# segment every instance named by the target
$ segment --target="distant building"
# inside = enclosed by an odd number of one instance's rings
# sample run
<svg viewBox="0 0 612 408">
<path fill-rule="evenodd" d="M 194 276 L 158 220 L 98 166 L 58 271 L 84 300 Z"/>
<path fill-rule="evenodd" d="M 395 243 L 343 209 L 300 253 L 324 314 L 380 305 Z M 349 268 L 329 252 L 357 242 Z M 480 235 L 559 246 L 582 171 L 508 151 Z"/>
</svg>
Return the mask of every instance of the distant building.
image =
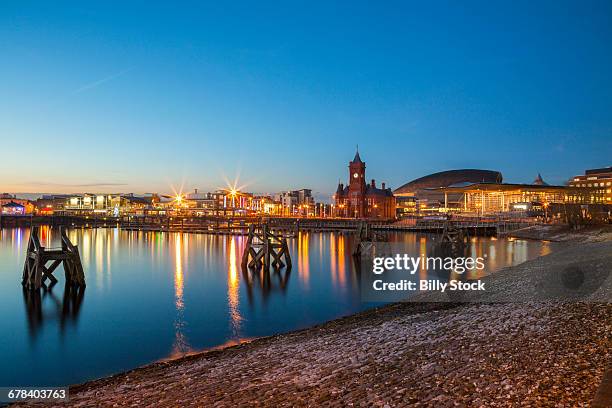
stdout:
<svg viewBox="0 0 612 408">
<path fill-rule="evenodd" d="M 468 169 L 458 169 L 456 170 L 449 170 L 435 173 L 415 179 L 403 185 L 395 190 L 393 194 L 400 195 L 408 194 L 411 195 L 416 195 L 422 190 L 444 187 L 478 183 L 502 183 L 503 177 L 501 172 L 492 170 Z"/>
<path fill-rule="evenodd" d="M 282 206 L 281 202 L 277 201 L 272 198 L 268 196 L 257 196 L 253 197 L 251 210 L 258 214 L 275 215 L 282 215 Z"/>
<path fill-rule="evenodd" d="M 180 203 L 176 201 L 167 203 L 168 208 L 179 205 L 183 205 L 191 213 L 196 216 L 211 215 L 216 215 L 215 211 L 219 211 L 220 205 L 219 205 L 226 193 L 219 192 L 218 194 L 212 193 L 200 193 L 196 188 L 193 193 L 189 193 L 184 196 L 184 202 Z"/>
<path fill-rule="evenodd" d="M 8 193 L 4 193 L 0 194 L 0 205 L 3 205 L 15 200 L 16 198 L 16 196 Z"/>
<path fill-rule="evenodd" d="M 501 172 L 492 170 L 470 169 L 458 169 L 439 172 L 424 176 L 411 181 L 393 191 L 397 201 L 397 211 L 399 217 L 416 213 L 426 213 L 460 209 L 463 197 L 462 193 L 452 193 L 444 194 L 441 189 L 448 187 L 458 187 L 467 186 L 476 183 L 490 183 L 497 184 L 502 183 L 503 177 Z"/>
<path fill-rule="evenodd" d="M 541 174 L 539 172 L 536 178 L 533 182 L 532 184 L 535 185 L 545 185 L 543 186 L 549 185 L 549 184 L 545 182 L 542 178 Z"/>
<path fill-rule="evenodd" d="M 506 212 L 519 212 L 535 214 L 546 214 L 552 206 L 559 209 L 559 205 L 570 204 L 582 205 L 603 203 L 604 184 L 612 180 L 611 175 L 598 169 L 588 176 L 577 176 L 569 186 L 551 185 L 545 182 L 539 173 L 531 184 L 502 183 L 502 175 L 499 171 L 469 169 L 448 171 L 432 174 L 412 181 L 395 190 L 396 197 L 398 201 L 398 216 L 407 215 L 412 213 L 443 212 L 456 212 L 485 215 Z M 576 186 L 583 184 L 584 188 L 580 189 Z M 586 180 L 591 176 L 592 184 Z"/>
<path fill-rule="evenodd" d="M 12 201 L 1 205 L 1 211 L 3 215 L 25 215 L 25 206 Z"/>
<path fill-rule="evenodd" d="M 43 195 L 43 196 L 34 201 L 35 211 L 38 215 L 52 215 L 56 213 L 60 213 L 63 211 L 69 197 L 69 195 Z"/>
<path fill-rule="evenodd" d="M 571 179 L 568 183 L 569 186 L 581 189 L 590 189 L 592 199 L 597 202 L 605 204 L 612 204 L 612 167 L 585 170 L 585 175 L 578 175 Z"/>
<path fill-rule="evenodd" d="M 482 214 L 488 214 L 520 210 L 528 210 L 538 206 L 548 206 L 552 204 L 561 204 L 566 202 L 567 186 L 556 186 L 532 184 L 484 183 L 475 183 L 470 185 L 460 186 L 450 186 L 439 190 L 445 195 L 459 195 L 463 198 L 459 203 L 459 208 L 462 212 Z"/>
<path fill-rule="evenodd" d="M 102 194 L 90 193 L 84 193 L 82 194 L 72 194 L 60 196 L 52 196 L 38 200 L 37 205 L 39 212 L 50 212 L 51 209 L 53 214 L 76 215 L 95 215 L 116 217 L 126 215 L 142 215 L 153 209 L 156 203 L 159 202 L 159 198 L 156 194 L 151 195 L 139 196 L 129 193 Z M 63 205 L 59 204 L 63 200 Z"/>
<path fill-rule="evenodd" d="M 8 193 L 2 193 L 0 196 L 0 206 L 5 206 L 3 205 L 14 203 L 12 204 L 17 204 L 23 207 L 23 212 L 19 213 L 16 207 L 11 206 L 7 207 L 7 212 L 4 214 L 14 213 L 16 215 L 27 214 L 31 214 L 34 210 L 34 206 L 29 200 L 17 198 L 16 196 Z M 13 211 L 9 209 L 11 208 L 15 209 Z"/>
<path fill-rule="evenodd" d="M 371 182 L 366 184 L 366 163 L 362 161 L 357 150 L 354 158 L 349 164 L 349 184 L 345 187 L 343 183 L 339 183 L 334 197 L 336 209 L 336 215 L 341 217 L 360 218 L 379 218 L 390 219 L 395 218 L 395 198 L 390 188 L 386 188 L 385 183 L 382 183 L 381 188 L 377 188 L 374 178 Z"/>
<path fill-rule="evenodd" d="M 65 214 L 76 215 L 91 215 L 95 214 L 106 215 L 112 215 L 114 211 L 120 213 L 127 210 L 127 204 L 125 200 L 122 200 L 121 194 L 97 194 L 85 193 L 83 194 L 71 194 L 66 197 L 64 207 L 62 212 Z M 113 210 L 117 207 L 117 211 Z"/>
<path fill-rule="evenodd" d="M 294 190 L 279 193 L 274 196 L 274 200 L 280 202 L 282 215 L 292 216 L 305 215 L 313 215 L 315 211 L 314 205 L 315 204 L 311 189 L 302 189 L 298 190 Z"/>
<path fill-rule="evenodd" d="M 578 205 L 603 204 L 602 189 L 598 190 L 594 188 L 579 188 L 571 186 L 565 186 L 542 184 L 476 183 L 470 185 L 460 186 L 452 186 L 439 189 L 445 196 L 459 194 L 463 197 L 458 209 L 462 212 L 484 214 L 493 214 L 502 212 L 525 211 L 537 212 L 538 209 L 545 210 L 550 207 L 560 208 L 560 205 Z"/>
<path fill-rule="evenodd" d="M 167 208 L 175 211 L 180 210 L 180 212 L 196 216 L 215 215 L 247 215 L 252 211 L 253 199 L 253 194 L 234 190 L 225 190 L 223 189 L 212 192 L 201 193 L 196 189 L 194 192 L 178 197 L 173 201 L 167 203 Z"/>
</svg>

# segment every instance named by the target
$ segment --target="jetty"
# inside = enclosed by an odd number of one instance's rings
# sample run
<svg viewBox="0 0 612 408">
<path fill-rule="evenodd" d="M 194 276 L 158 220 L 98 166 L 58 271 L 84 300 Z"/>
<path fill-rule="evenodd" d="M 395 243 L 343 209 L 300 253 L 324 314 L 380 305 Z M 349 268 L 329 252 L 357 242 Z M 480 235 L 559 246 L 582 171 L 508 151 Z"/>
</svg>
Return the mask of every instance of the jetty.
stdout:
<svg viewBox="0 0 612 408">
<path fill-rule="evenodd" d="M 300 217 L 283 217 L 260 215 L 196 216 L 131 215 L 112 217 L 104 215 L 93 216 L 60 215 L 48 216 L 31 216 L 5 215 L 0 218 L 0 227 L 32 227 L 44 225 L 80 228 L 120 228 L 127 231 L 160 232 L 179 232 L 218 235 L 237 235 L 248 236 L 250 224 L 258 225 L 264 223 L 272 230 L 286 234 L 296 234 L 301 231 L 306 232 L 357 232 L 363 222 L 367 222 L 373 232 L 406 232 L 441 233 L 450 226 L 454 229 L 463 231 L 467 236 L 506 236 L 519 229 L 542 223 L 520 219 L 510 219 L 486 217 L 455 217 L 448 219 L 429 219 L 425 217 L 418 217 L 396 220 L 340 218 Z"/>
</svg>

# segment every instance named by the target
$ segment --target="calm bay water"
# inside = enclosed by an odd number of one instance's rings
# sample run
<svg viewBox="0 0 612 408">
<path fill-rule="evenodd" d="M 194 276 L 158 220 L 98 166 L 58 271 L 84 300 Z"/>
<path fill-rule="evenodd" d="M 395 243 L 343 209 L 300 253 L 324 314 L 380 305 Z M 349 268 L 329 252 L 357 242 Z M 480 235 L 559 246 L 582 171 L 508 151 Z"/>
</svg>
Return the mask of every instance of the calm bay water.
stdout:
<svg viewBox="0 0 612 408">
<path fill-rule="evenodd" d="M 62 267 L 55 271 L 61 282 L 49 291 L 25 295 L 20 282 L 29 233 L 29 229 L 2 229 L 0 233 L 0 359 L 4 368 L 0 373 L 0 386 L 62 385 L 76 383 L 120 372 L 155 361 L 243 340 L 302 328 L 360 311 L 374 305 L 360 302 L 358 274 L 351 258 L 352 236 L 333 233 L 302 233 L 288 242 L 294 266 L 290 273 L 271 274 L 269 280 L 240 269 L 241 256 L 246 237 L 236 237 L 171 233 L 128 232 L 115 229 L 76 229 L 68 231 L 69 238 L 79 246 L 88 286 L 81 296 L 64 296 Z M 551 252 L 551 244 L 546 243 L 488 238 L 473 238 L 471 245 L 472 256 L 488 256 L 488 272 Z M 411 233 L 390 234 L 390 240 L 404 242 L 415 256 L 426 253 L 432 244 L 431 236 Z M 41 231 L 41 244 L 48 247 L 59 246 L 59 231 L 43 227 Z"/>
</svg>

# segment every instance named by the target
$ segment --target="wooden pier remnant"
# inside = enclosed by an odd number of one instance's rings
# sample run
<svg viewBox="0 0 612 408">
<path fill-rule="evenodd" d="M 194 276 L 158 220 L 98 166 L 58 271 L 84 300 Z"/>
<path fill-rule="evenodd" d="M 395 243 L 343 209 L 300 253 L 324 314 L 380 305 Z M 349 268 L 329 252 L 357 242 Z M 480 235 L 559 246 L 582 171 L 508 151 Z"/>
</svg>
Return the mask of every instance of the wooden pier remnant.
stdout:
<svg viewBox="0 0 612 408">
<path fill-rule="evenodd" d="M 264 223 L 260 225 L 250 224 L 247 241 L 242 258 L 242 269 L 249 268 L 259 269 L 263 265 L 265 271 L 269 271 L 271 266 L 278 270 L 286 265 L 289 270 L 292 265 L 286 238 L 271 232 L 267 223 Z"/>
<path fill-rule="evenodd" d="M 466 235 L 463 229 L 456 227 L 448 222 L 446 222 L 442 233 L 441 242 L 450 244 L 453 246 L 460 246 L 465 245 Z"/>
<path fill-rule="evenodd" d="M 372 227 L 369 223 L 363 221 L 358 224 L 357 232 L 354 241 L 353 252 L 353 256 L 359 257 L 363 254 L 370 253 L 374 248 L 377 242 L 382 242 L 386 241 L 384 236 L 374 231 Z"/>
<path fill-rule="evenodd" d="M 46 286 L 45 281 L 50 279 L 50 287 L 57 283 L 57 278 L 52 274 L 61 263 L 65 273 L 66 285 L 81 287 L 85 288 L 85 282 L 84 273 L 78 249 L 68 238 L 66 234 L 65 229 L 60 227 L 61 243 L 61 248 L 48 249 L 41 245 L 38 235 L 39 233 L 39 227 L 32 227 L 27 249 L 26 257 L 23 271 L 22 284 L 25 288 L 32 290 L 36 290 Z M 47 262 L 52 262 L 48 267 Z"/>
</svg>

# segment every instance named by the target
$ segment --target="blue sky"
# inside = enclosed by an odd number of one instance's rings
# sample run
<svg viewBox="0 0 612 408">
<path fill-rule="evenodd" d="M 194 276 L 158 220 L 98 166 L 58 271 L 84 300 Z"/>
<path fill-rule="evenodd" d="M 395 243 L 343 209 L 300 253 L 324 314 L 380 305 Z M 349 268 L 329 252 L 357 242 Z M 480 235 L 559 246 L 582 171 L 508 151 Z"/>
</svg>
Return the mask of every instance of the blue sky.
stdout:
<svg viewBox="0 0 612 408">
<path fill-rule="evenodd" d="M 347 162 L 353 157 L 356 143 L 368 167 L 367 176 L 394 187 L 431 172 L 463 167 L 501 170 L 508 182 L 531 182 L 539 171 L 547 182 L 560 183 L 590 167 L 612 166 L 612 2 L 354 2 L 195 3 L 113 2 L 45 2 L 5 1 L 0 3 L 0 190 L 17 192 L 130 191 L 139 193 L 184 188 L 214 189 L 237 177 L 250 191 L 265 192 L 307 187 L 325 197 L 333 192 L 339 179 L 347 180 Z"/>
</svg>

